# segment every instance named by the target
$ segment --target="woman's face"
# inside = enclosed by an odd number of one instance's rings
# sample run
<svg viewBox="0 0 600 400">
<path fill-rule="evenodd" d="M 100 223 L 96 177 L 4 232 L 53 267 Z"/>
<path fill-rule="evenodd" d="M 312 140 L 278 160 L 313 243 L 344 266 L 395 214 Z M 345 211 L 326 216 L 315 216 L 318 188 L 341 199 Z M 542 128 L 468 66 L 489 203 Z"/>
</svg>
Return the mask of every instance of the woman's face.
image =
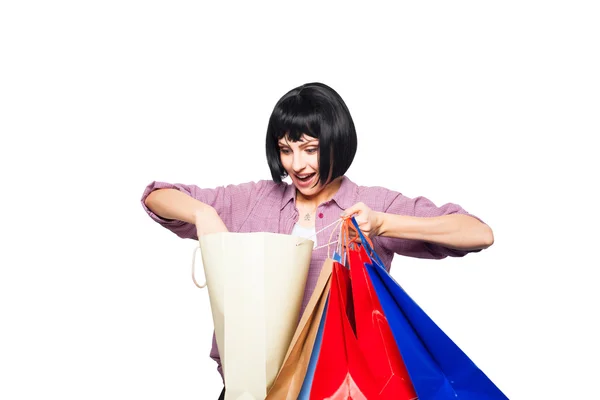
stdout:
<svg viewBox="0 0 600 400">
<path fill-rule="evenodd" d="M 294 185 L 305 197 L 309 197 L 318 193 L 323 189 L 323 185 L 319 183 L 319 140 L 305 134 L 296 142 L 292 142 L 286 135 L 278 141 L 282 166 L 290 177 Z"/>
</svg>

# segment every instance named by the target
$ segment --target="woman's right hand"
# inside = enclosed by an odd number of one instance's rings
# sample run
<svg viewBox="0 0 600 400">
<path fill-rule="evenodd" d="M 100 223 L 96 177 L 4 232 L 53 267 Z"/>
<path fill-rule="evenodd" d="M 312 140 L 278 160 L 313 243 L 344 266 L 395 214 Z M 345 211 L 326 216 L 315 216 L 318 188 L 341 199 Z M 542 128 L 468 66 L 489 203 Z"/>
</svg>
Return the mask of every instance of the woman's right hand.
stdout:
<svg viewBox="0 0 600 400">
<path fill-rule="evenodd" d="M 198 238 L 205 234 L 221 232 L 229 232 L 226 226 L 216 211 L 213 207 L 205 207 L 195 212 L 195 224 Z"/>
</svg>

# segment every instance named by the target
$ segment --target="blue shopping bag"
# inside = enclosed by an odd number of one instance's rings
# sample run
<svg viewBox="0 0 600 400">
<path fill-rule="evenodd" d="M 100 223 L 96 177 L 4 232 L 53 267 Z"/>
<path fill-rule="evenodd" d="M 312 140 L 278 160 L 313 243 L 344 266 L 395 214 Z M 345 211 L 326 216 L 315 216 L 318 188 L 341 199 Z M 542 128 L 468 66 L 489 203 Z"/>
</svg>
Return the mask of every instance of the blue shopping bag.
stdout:
<svg viewBox="0 0 600 400">
<path fill-rule="evenodd" d="M 362 246 L 371 259 L 372 263 L 364 262 L 407 369 L 416 392 L 420 400 L 443 400 L 448 399 L 471 400 L 494 400 L 507 398 L 495 385 L 442 330 L 438 327 L 416 303 L 387 272 L 381 260 L 371 247 L 360 230 L 354 217 L 352 222 L 360 237 Z"/>
</svg>

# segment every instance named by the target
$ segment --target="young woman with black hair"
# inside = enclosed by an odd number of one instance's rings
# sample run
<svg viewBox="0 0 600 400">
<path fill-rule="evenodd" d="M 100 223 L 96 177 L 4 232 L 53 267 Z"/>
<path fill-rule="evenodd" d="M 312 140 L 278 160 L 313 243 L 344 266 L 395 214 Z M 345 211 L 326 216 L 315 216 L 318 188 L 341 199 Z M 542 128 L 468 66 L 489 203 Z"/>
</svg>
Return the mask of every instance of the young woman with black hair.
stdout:
<svg viewBox="0 0 600 400">
<path fill-rule="evenodd" d="M 276 104 L 269 120 L 266 137 L 266 155 L 272 179 L 207 189 L 192 185 L 152 182 L 145 189 L 141 203 L 151 218 L 180 237 L 196 239 L 200 235 L 216 231 L 248 232 L 270 232 L 309 237 L 316 242 L 311 261 L 301 312 L 307 305 L 327 254 L 326 247 L 320 247 L 329 241 L 331 225 L 343 215 L 355 215 L 361 230 L 372 238 L 375 250 L 389 271 L 394 254 L 414 257 L 440 259 L 449 256 L 460 256 L 487 248 L 493 244 L 493 233 L 490 227 L 455 204 L 449 203 L 438 207 L 425 197 L 409 198 L 396 191 L 380 187 L 359 186 L 345 176 L 357 150 L 357 137 L 353 121 L 346 105 L 336 91 L 321 83 L 308 83 L 289 91 Z M 214 338 L 211 356 L 218 364 L 218 370 L 222 374 L 218 351 Z M 281 181 L 288 175 L 291 179 L 291 185 Z"/>
</svg>

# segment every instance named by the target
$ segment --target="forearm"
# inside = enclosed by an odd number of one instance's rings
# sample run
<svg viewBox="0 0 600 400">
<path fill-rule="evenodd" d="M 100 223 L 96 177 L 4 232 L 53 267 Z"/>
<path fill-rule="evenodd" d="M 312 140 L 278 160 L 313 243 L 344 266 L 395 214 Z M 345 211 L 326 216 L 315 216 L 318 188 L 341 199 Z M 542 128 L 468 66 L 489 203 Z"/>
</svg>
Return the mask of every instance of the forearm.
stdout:
<svg viewBox="0 0 600 400">
<path fill-rule="evenodd" d="M 452 214 L 435 217 L 415 217 L 383 213 L 379 213 L 380 224 L 379 235 L 390 237 L 428 242 L 459 250 L 473 250 L 484 249 L 492 245 L 494 240 L 491 228 L 473 217 L 461 214 Z"/>
<path fill-rule="evenodd" d="M 160 189 L 154 191 L 148 195 L 145 201 L 145 205 L 153 212 L 159 216 L 166 219 L 173 219 L 183 221 L 188 223 L 195 224 L 198 213 L 214 210 L 211 206 L 201 202 L 182 192 L 176 189 Z"/>
</svg>

